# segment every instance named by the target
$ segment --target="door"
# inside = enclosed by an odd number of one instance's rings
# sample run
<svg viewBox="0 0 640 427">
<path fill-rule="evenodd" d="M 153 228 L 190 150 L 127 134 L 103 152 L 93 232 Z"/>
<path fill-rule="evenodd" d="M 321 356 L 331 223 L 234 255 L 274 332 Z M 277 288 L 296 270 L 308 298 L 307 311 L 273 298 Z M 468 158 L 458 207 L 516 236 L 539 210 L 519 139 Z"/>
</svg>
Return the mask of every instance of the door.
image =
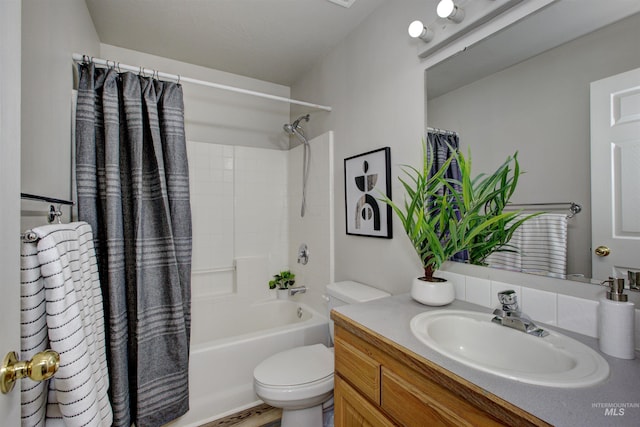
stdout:
<svg viewBox="0 0 640 427">
<path fill-rule="evenodd" d="M 591 187 L 592 221 L 592 278 L 602 280 L 608 277 L 626 277 L 629 270 L 640 272 L 640 180 L 640 68 L 591 83 Z"/>
<path fill-rule="evenodd" d="M 8 351 L 20 352 L 19 281 L 19 211 L 20 201 L 19 197 L 20 155 L 20 88 L 21 4 L 20 0 L 0 0 L 0 289 L 2 293 L 0 297 L 0 361 Z M 20 426 L 20 390 L 19 383 L 10 394 L 0 394 L 0 426 Z"/>
</svg>

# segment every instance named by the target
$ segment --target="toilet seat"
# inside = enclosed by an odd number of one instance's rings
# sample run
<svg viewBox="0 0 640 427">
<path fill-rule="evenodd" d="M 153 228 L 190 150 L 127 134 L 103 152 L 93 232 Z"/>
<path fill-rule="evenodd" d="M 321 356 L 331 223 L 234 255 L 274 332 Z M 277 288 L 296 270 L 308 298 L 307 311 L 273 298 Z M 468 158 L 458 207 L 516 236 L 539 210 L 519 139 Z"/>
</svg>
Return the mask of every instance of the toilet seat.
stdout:
<svg viewBox="0 0 640 427">
<path fill-rule="evenodd" d="M 316 345 L 294 348 L 274 355 L 266 359 L 254 369 L 254 389 L 260 398 L 273 406 L 300 408 L 322 403 L 331 397 L 334 386 L 334 353 L 321 343 Z"/>
<path fill-rule="evenodd" d="M 258 382 L 265 386 L 282 387 L 295 387 L 322 381 L 333 376 L 334 368 L 334 354 L 327 347 L 322 344 L 316 344 L 308 346 L 298 347 L 278 353 L 266 359 L 257 366 L 254 371 L 254 379 Z"/>
</svg>

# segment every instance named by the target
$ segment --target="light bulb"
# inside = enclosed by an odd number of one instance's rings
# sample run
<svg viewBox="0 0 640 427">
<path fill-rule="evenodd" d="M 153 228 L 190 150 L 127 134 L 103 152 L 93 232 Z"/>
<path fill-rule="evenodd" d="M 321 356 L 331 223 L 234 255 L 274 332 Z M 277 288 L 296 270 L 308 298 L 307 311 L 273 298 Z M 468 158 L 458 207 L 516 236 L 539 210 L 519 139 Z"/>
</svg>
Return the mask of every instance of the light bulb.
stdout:
<svg viewBox="0 0 640 427">
<path fill-rule="evenodd" d="M 425 42 L 430 42 L 433 38 L 434 33 L 419 20 L 415 20 L 409 25 L 408 30 L 409 35 L 413 38 L 419 38 Z"/>
<path fill-rule="evenodd" d="M 453 0 L 441 0 L 437 6 L 437 14 L 439 17 L 448 19 L 456 23 L 458 23 L 462 21 L 464 17 L 464 10 L 454 4 Z"/>
<path fill-rule="evenodd" d="M 455 5 L 453 1 L 451 0 L 441 0 L 437 6 L 437 15 L 442 18 L 448 18 L 454 10 L 455 9 Z"/>
</svg>

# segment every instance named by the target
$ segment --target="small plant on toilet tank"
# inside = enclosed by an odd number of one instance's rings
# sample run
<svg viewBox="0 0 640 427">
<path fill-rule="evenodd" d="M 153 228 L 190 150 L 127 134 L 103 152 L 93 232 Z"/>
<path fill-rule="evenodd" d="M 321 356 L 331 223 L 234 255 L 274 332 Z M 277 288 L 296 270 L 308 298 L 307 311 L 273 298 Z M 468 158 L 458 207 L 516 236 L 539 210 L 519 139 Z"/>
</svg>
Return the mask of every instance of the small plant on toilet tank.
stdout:
<svg viewBox="0 0 640 427">
<path fill-rule="evenodd" d="M 444 305 L 452 302 L 455 296 L 452 284 L 433 275 L 445 262 L 463 251 L 468 262 L 482 265 L 487 256 L 496 251 L 515 251 L 507 245 L 515 230 L 525 221 L 534 215 L 518 216 L 520 211 L 503 212 L 515 190 L 520 172 L 517 153 L 510 157 L 492 174 L 471 178 L 471 159 L 452 149 L 453 153 L 438 170 L 430 176 L 434 160 L 429 147 L 423 140 L 423 161 L 420 169 L 406 164 L 402 169 L 407 178 L 399 178 L 405 191 L 404 205 L 400 205 L 385 197 L 381 199 L 393 208 L 422 263 L 425 275 L 414 280 L 411 293 L 414 299 L 426 305 Z M 445 174 L 453 161 L 460 166 L 461 180 L 448 179 Z"/>
</svg>

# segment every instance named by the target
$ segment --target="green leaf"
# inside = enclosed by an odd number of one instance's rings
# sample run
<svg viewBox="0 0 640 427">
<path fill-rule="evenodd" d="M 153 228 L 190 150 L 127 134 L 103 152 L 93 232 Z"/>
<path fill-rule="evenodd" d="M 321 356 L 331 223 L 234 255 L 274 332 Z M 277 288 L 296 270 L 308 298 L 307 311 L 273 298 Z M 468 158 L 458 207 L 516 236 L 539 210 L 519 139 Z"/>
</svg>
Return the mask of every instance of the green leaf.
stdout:
<svg viewBox="0 0 640 427">
<path fill-rule="evenodd" d="M 433 176 L 429 176 L 433 163 L 433 157 L 429 145 L 422 139 L 423 155 L 421 169 L 408 165 L 401 166 L 405 177 L 398 178 L 405 192 L 403 203 L 398 205 L 384 195 L 379 199 L 389 205 L 398 217 L 425 269 L 430 266 L 435 270 L 459 251 L 468 250 L 470 263 L 483 264 L 487 256 L 496 251 L 515 251 L 508 243 L 515 231 L 527 220 L 540 213 L 522 216 L 520 211 L 504 211 L 515 191 L 521 173 L 516 153 L 508 158 L 491 174 L 480 174 L 473 179 L 471 169 L 472 162 L 470 148 L 466 157 L 461 153 L 452 149 L 452 154 Z M 460 181 L 445 177 L 449 165 L 456 161 L 461 171 Z"/>
</svg>

